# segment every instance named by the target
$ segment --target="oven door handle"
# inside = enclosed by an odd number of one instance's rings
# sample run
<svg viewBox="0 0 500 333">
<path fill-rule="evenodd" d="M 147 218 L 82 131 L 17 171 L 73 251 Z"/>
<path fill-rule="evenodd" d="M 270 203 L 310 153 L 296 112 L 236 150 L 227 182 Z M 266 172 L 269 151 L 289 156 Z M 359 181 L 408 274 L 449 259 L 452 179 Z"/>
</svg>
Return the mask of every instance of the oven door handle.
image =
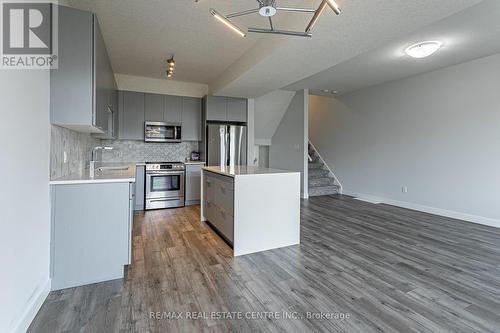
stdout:
<svg viewBox="0 0 500 333">
<path fill-rule="evenodd" d="M 171 175 L 184 175 L 185 172 L 184 171 L 180 171 L 164 172 L 152 172 L 148 171 L 147 170 L 146 175 L 166 175 L 164 176 Z"/>
</svg>

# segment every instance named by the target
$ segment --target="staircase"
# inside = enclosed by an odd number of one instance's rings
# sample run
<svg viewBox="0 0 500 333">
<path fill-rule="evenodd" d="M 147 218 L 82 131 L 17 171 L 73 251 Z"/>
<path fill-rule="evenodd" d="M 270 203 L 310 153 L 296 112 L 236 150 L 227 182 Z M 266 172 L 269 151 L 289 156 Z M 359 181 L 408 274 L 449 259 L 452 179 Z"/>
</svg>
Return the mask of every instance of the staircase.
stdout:
<svg viewBox="0 0 500 333">
<path fill-rule="evenodd" d="M 336 180 L 333 175 L 328 169 L 324 162 L 320 156 L 311 144 L 309 144 L 308 149 L 309 157 L 310 157 L 308 166 L 309 178 L 308 176 L 309 188 L 309 197 L 316 196 L 339 194 L 341 189 L 340 185 Z"/>
</svg>

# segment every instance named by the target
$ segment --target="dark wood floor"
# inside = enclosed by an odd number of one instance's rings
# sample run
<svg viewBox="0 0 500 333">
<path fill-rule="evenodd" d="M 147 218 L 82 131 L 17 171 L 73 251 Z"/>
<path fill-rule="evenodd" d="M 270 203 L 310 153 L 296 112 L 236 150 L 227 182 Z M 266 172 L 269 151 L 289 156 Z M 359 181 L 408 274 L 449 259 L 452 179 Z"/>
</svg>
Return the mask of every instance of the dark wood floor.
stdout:
<svg viewBox="0 0 500 333">
<path fill-rule="evenodd" d="M 125 281 L 115 281 L 52 292 L 30 327 L 30 332 L 347 332 L 500 332 L 500 230 L 478 225 L 384 205 L 375 205 L 340 196 L 313 198 L 302 203 L 301 245 L 235 258 L 231 257 L 231 249 L 206 225 L 198 222 L 199 208 L 195 207 L 136 214 L 133 236 L 134 258 Z M 217 319 L 209 316 L 228 316 L 224 311 L 238 312 L 230 315 L 245 317 L 241 319 Z M 307 312 L 317 315 L 332 316 L 336 318 L 307 319 Z M 180 312 L 182 319 L 167 319 L 168 312 Z M 277 316 L 290 315 L 294 319 L 270 318 L 275 311 Z M 207 316 L 209 318 L 185 319 L 187 312 L 193 317 Z M 260 316 L 268 319 L 252 319 L 247 316 Z M 156 318 L 151 318 L 151 312 L 159 312 Z"/>
</svg>

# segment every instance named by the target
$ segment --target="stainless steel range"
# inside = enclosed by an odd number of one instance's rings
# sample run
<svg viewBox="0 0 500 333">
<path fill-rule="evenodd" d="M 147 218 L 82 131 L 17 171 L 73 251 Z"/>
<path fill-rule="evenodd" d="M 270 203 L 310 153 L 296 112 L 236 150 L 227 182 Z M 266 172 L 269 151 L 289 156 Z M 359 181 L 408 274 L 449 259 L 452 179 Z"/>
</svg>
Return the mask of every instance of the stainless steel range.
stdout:
<svg viewBox="0 0 500 333">
<path fill-rule="evenodd" d="M 185 167 L 183 163 L 179 162 L 167 162 L 163 163 L 147 163 L 146 168 L 145 183 L 146 181 L 145 198 L 145 209 L 147 210 L 178 207 L 183 207 L 185 203 Z"/>
</svg>

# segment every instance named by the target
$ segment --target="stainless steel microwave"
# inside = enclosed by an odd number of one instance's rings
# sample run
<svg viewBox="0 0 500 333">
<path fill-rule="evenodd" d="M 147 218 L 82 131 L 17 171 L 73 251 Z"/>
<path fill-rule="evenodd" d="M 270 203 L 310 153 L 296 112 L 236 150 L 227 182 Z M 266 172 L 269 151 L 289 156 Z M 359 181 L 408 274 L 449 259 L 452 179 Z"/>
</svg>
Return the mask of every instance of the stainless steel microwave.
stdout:
<svg viewBox="0 0 500 333">
<path fill-rule="evenodd" d="M 145 142 L 181 142 L 182 135 L 182 131 L 181 124 L 175 124 L 163 122 L 151 122 L 147 121 L 149 122 L 145 122 Z"/>
</svg>

